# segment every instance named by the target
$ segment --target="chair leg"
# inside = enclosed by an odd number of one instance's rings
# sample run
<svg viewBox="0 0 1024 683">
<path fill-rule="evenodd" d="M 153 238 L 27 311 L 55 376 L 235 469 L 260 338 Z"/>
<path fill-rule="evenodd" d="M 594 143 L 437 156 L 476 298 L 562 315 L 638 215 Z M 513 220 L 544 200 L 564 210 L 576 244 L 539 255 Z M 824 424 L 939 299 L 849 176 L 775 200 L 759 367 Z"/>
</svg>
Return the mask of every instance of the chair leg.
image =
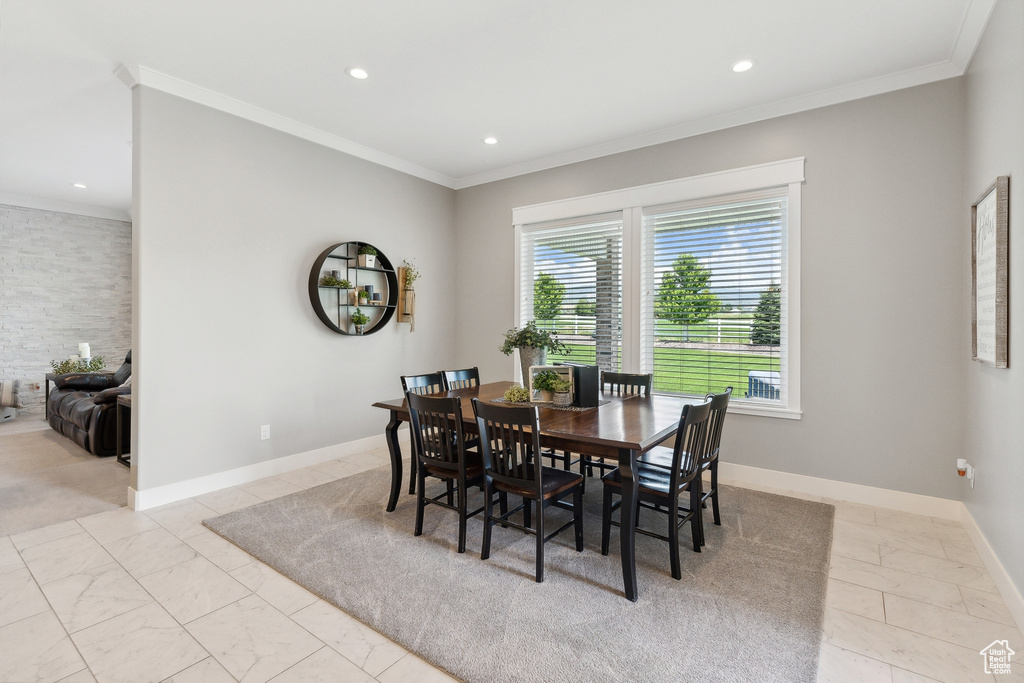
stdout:
<svg viewBox="0 0 1024 683">
<path fill-rule="evenodd" d="M 681 580 L 681 568 L 679 555 L 678 514 L 678 504 L 671 504 L 667 514 L 669 526 L 668 531 L 670 557 L 671 573 L 672 577 L 677 580 Z"/>
<path fill-rule="evenodd" d="M 703 521 L 703 516 L 706 505 L 703 494 L 703 482 L 702 477 L 698 476 L 690 483 L 691 502 L 690 504 L 694 514 L 694 518 L 698 520 L 698 525 L 699 547 L 706 545 L 704 534 Z M 694 500 L 697 502 L 696 507 L 694 507 Z"/>
<path fill-rule="evenodd" d="M 418 484 L 416 494 L 417 498 L 416 502 L 417 506 L 415 523 L 414 536 L 420 536 L 422 531 L 425 503 L 425 477 L 422 470 L 413 478 L 413 482 Z"/>
<path fill-rule="evenodd" d="M 458 503 L 459 525 L 458 553 L 464 553 L 466 545 L 467 525 L 467 494 L 466 487 L 464 482 L 460 482 L 458 489 Z"/>
<path fill-rule="evenodd" d="M 718 460 L 716 457 L 711 464 L 711 480 L 712 496 L 711 494 L 714 525 L 721 525 L 721 521 L 719 505 L 718 465 Z"/>
<path fill-rule="evenodd" d="M 492 498 L 493 494 L 490 486 L 485 486 L 485 493 L 484 526 L 481 555 L 481 560 L 489 559 L 492 525 L 493 503 Z M 504 499 L 505 493 L 500 494 L 502 500 Z"/>
<path fill-rule="evenodd" d="M 582 552 L 584 548 L 583 523 L 582 500 L 583 498 L 582 483 L 574 489 L 574 507 L 573 512 L 574 516 L 576 548 L 577 552 Z"/>
<path fill-rule="evenodd" d="M 415 487 L 417 479 L 418 459 L 415 448 L 415 439 L 411 429 L 410 431 L 410 442 L 411 440 L 410 451 L 411 455 L 410 462 L 410 475 L 409 494 L 411 495 L 415 493 Z"/>
<path fill-rule="evenodd" d="M 694 486 L 691 481 L 690 492 L 690 501 L 691 517 L 690 521 L 694 552 L 701 552 L 701 547 L 703 543 L 702 514 L 700 505 L 702 496 L 700 486 Z"/>
<path fill-rule="evenodd" d="M 610 487 L 606 485 L 603 491 L 602 537 L 601 553 L 606 557 L 609 553 L 609 545 L 611 521 L 612 492 Z"/>
<path fill-rule="evenodd" d="M 508 502 L 507 493 L 503 492 L 499 492 L 499 509 L 501 516 L 507 515 L 508 509 Z M 507 529 L 507 525 L 503 523 L 502 527 Z"/>
<path fill-rule="evenodd" d="M 454 496 L 454 481 L 450 479 L 446 480 L 447 497 L 447 501 L 448 505 L 453 506 L 455 505 Z"/>
<path fill-rule="evenodd" d="M 532 528 L 531 521 L 531 515 L 532 501 L 524 498 L 523 500 L 524 506 L 524 526 L 528 528 Z"/>
<path fill-rule="evenodd" d="M 536 582 L 539 583 L 543 582 L 544 576 L 544 522 L 543 505 L 541 501 L 536 501 L 536 577 Z"/>
</svg>

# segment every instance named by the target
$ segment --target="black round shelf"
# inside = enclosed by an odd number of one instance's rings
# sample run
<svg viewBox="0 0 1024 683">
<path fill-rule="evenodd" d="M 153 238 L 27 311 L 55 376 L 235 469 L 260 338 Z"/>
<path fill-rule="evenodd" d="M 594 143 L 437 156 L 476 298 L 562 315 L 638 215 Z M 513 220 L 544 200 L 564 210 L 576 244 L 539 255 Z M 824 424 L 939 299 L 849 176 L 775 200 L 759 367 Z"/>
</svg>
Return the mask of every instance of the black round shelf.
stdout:
<svg viewBox="0 0 1024 683">
<path fill-rule="evenodd" d="M 362 336 L 372 334 L 383 328 L 394 316 L 397 306 L 399 292 L 396 272 L 390 260 L 377 248 L 375 267 L 359 266 L 359 249 L 364 246 L 377 247 L 365 242 L 351 241 L 334 244 L 323 251 L 315 261 L 309 275 L 308 289 L 311 304 L 319 319 L 330 329 L 339 334 L 356 336 L 350 316 L 358 309 L 370 317 Z M 369 285 L 382 294 L 382 304 L 377 305 L 349 303 L 350 290 L 333 287 L 320 287 L 319 282 L 324 273 L 338 269 L 344 272 L 343 279 L 349 280 L 355 289 Z"/>
</svg>

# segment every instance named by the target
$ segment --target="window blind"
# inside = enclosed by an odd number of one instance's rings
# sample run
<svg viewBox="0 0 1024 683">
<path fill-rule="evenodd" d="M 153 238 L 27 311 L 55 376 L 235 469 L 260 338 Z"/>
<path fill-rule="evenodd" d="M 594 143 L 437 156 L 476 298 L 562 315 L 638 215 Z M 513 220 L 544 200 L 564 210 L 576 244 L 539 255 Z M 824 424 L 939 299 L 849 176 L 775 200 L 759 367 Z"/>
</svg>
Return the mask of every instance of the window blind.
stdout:
<svg viewBox="0 0 1024 683">
<path fill-rule="evenodd" d="M 603 370 L 618 371 L 621 366 L 622 311 L 622 259 L 623 225 L 621 213 L 582 218 L 559 224 L 537 224 L 523 226 L 521 246 L 520 301 L 520 325 L 535 319 L 539 327 L 554 331 L 567 347 L 566 353 L 548 353 L 548 362 L 569 361 L 598 365 Z"/>
<path fill-rule="evenodd" d="M 643 279 L 641 355 L 644 372 L 654 372 L 654 391 L 701 396 L 733 386 L 735 399 L 777 404 L 786 401 L 785 350 L 787 339 L 783 244 L 787 215 L 787 200 L 784 188 L 772 196 L 728 200 L 710 205 L 657 207 L 643 210 Z"/>
</svg>

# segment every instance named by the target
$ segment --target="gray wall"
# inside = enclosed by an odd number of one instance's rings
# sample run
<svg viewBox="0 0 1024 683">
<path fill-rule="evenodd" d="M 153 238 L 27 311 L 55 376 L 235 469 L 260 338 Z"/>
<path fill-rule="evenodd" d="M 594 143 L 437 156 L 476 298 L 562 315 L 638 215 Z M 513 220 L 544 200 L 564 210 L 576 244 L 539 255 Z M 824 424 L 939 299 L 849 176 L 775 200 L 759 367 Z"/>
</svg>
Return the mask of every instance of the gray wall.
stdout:
<svg viewBox="0 0 1024 683">
<path fill-rule="evenodd" d="M 5 205 L 0 205 L 0 379 L 22 380 L 21 394 L 26 412 L 41 418 L 45 397 L 43 389 L 45 373 L 53 371 L 49 361 L 65 359 L 78 352 L 79 342 L 89 342 L 93 355 L 104 357 L 108 368 L 118 368 L 131 344 L 131 223 L 100 218 Z"/>
<path fill-rule="evenodd" d="M 948 498 L 960 496 L 953 461 L 959 451 L 963 426 L 961 414 L 963 340 L 963 142 L 962 79 L 956 79 L 770 120 L 462 190 L 456 195 L 458 309 L 473 313 L 457 319 L 457 363 L 478 364 L 485 379 L 512 378 L 512 361 L 497 352 L 504 331 L 513 325 L 513 232 L 510 213 L 514 207 L 800 156 L 806 156 L 806 182 L 803 189 L 802 312 L 803 419 L 797 420 L 731 415 L 722 458 L 735 463 Z"/>
<path fill-rule="evenodd" d="M 1009 369 L 995 369 L 962 359 L 966 379 L 964 404 L 967 416 L 964 451 L 977 470 L 976 489 L 962 486 L 967 506 L 1017 586 L 1024 587 L 1024 546 L 1021 542 L 1021 521 L 1024 517 L 1024 418 L 1020 415 L 1024 399 L 1024 328 L 1017 323 L 1024 320 L 1024 123 L 1024 4 L 998 2 L 966 78 L 966 110 L 967 152 L 964 194 L 959 215 L 961 226 L 959 246 L 965 257 L 965 276 L 961 283 L 965 312 L 958 326 L 964 336 L 964 359 L 970 358 L 970 245 L 968 208 L 999 175 L 1010 175 L 1009 276 Z"/>
<path fill-rule="evenodd" d="M 141 490 L 383 433 L 387 413 L 371 407 L 372 401 L 400 396 L 399 374 L 435 370 L 455 357 L 451 346 L 456 318 L 465 316 L 454 304 L 454 192 L 450 190 L 145 87 L 134 90 L 135 255 L 137 291 L 134 424 L 136 428 L 137 488 Z M 327 245 L 348 240 L 365 240 L 378 246 L 397 266 L 405 258 L 414 259 L 423 274 L 417 285 L 416 332 L 394 322 L 375 335 L 348 338 L 329 331 L 314 315 L 307 293 L 307 278 L 314 260 Z M 258 439 L 261 424 L 271 424 L 271 440 Z"/>
</svg>

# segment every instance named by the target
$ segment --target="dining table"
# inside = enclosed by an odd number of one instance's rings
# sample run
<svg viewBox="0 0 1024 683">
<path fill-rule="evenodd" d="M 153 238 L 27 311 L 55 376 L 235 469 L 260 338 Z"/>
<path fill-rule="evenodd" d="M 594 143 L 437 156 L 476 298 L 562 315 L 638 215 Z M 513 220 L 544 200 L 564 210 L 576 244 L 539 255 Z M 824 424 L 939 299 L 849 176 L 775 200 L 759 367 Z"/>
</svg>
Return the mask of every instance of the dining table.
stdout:
<svg viewBox="0 0 1024 683">
<path fill-rule="evenodd" d="M 619 540 L 625 598 L 635 602 L 638 598 L 635 553 L 635 525 L 638 500 L 638 481 L 634 475 L 638 456 L 673 436 L 678 430 L 682 408 L 687 401 L 684 397 L 659 394 L 626 397 L 602 394 L 597 407 L 584 409 L 560 408 L 538 403 L 541 447 L 617 460 L 622 480 L 622 499 Z M 402 488 L 403 465 L 398 433 L 401 423 L 410 421 L 409 410 L 404 397 L 377 402 L 372 405 L 389 411 L 390 418 L 385 431 L 392 467 L 391 489 L 386 509 L 389 513 L 395 510 Z M 463 428 L 466 433 L 478 434 L 471 399 L 493 402 L 501 399 L 506 389 L 515 383 L 505 381 L 482 384 L 478 386 L 441 392 L 435 396 L 457 396 L 461 398 Z M 415 480 L 415 460 L 410 460 L 410 479 Z"/>
</svg>

